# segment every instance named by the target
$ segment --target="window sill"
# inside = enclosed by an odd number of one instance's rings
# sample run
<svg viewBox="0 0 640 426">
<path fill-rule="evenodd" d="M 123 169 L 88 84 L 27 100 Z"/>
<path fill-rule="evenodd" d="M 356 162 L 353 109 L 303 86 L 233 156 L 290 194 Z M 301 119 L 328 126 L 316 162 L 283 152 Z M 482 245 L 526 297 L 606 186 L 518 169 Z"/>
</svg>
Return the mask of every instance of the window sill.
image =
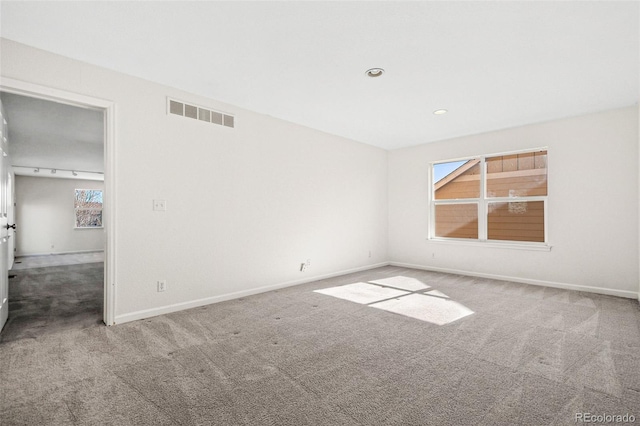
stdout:
<svg viewBox="0 0 640 426">
<path fill-rule="evenodd" d="M 481 241 L 475 240 L 473 241 L 461 239 L 441 238 L 428 238 L 427 241 L 429 242 L 449 244 L 466 246 L 481 247 L 522 250 L 539 251 L 551 251 L 552 247 L 551 245 L 544 243 L 507 242 L 489 241 Z"/>
</svg>

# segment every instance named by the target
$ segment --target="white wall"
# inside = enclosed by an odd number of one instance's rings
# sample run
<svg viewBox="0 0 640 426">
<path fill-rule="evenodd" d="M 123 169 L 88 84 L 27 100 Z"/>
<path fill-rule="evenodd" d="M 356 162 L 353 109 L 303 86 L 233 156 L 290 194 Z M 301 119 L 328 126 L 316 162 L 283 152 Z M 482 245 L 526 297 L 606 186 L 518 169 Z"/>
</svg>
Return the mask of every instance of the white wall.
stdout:
<svg viewBox="0 0 640 426">
<path fill-rule="evenodd" d="M 116 321 L 120 322 L 210 301 L 221 297 L 373 265 L 387 260 L 387 155 L 386 151 L 259 114 L 219 102 L 86 64 L 6 40 L 1 44 L 2 76 L 113 101 L 116 105 L 117 231 Z M 235 114 L 237 127 L 233 129 L 166 114 L 166 96 Z M 167 199 L 167 212 L 152 212 L 152 199 Z M 167 279 L 168 291 L 156 293 L 156 280 Z M 299 271 L 300 263 L 311 258 L 311 268 L 303 273 Z"/>
<path fill-rule="evenodd" d="M 3 39 L 1 44 L 2 76 L 113 101 L 116 105 L 117 226 L 116 231 L 116 322 L 120 322 L 238 295 L 391 261 L 424 267 L 508 277 L 550 284 L 586 286 L 628 296 L 638 294 L 639 225 L 638 216 L 638 112 L 630 108 L 429 144 L 389 152 L 199 96 L 75 61 Z M 427 242 L 427 168 L 430 161 L 542 146 L 549 146 L 549 233 L 553 249 L 549 252 L 473 247 Z M 235 130 L 166 114 L 166 95 L 236 115 Z M 167 212 L 152 212 L 152 199 L 167 199 Z M 156 280 L 167 279 L 168 291 L 156 293 Z M 299 264 L 309 258 L 313 266 L 305 273 L 299 272 Z"/>
<path fill-rule="evenodd" d="M 16 255 L 26 255 L 58 253 L 104 250 L 104 229 L 75 229 L 74 196 L 74 189 L 104 189 L 104 183 L 99 181 L 45 178 L 39 177 L 15 176 L 16 207 L 15 211 L 17 228 L 16 235 Z"/>
<path fill-rule="evenodd" d="M 392 262 L 417 265 L 427 268 L 500 277 L 515 277 L 519 281 L 576 288 L 588 286 L 591 290 L 637 298 L 638 286 L 638 109 L 631 107 L 584 116 L 448 140 L 389 152 L 389 255 Z M 462 157 L 538 147 L 548 146 L 549 158 L 548 230 L 552 251 L 536 251 L 461 245 L 427 240 L 429 215 L 427 174 L 430 162 Z"/>
</svg>

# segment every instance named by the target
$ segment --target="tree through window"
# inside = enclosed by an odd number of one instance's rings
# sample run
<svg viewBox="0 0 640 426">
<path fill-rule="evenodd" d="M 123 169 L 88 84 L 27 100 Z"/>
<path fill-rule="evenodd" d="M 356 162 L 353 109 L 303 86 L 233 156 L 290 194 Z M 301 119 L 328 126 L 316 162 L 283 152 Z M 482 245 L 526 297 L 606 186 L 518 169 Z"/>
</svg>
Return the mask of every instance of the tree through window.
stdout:
<svg viewBox="0 0 640 426">
<path fill-rule="evenodd" d="M 102 221 L 103 191 L 94 189 L 76 189 L 74 206 L 75 212 L 75 228 L 97 228 L 103 226 Z"/>
</svg>

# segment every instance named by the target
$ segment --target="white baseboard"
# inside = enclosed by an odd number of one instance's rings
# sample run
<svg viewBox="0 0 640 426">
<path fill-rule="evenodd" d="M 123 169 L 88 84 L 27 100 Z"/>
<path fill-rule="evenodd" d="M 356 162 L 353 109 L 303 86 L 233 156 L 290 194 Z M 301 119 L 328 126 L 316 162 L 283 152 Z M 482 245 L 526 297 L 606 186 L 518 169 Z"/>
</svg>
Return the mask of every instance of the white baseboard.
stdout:
<svg viewBox="0 0 640 426">
<path fill-rule="evenodd" d="M 102 248 L 101 250 L 90 250 L 70 251 L 58 252 L 36 253 L 16 253 L 14 257 L 28 257 L 47 256 L 56 255 L 75 254 L 96 253 L 105 251 Z"/>
<path fill-rule="evenodd" d="M 515 277 L 459 270 L 455 269 L 442 268 L 420 265 L 398 262 L 389 262 L 388 264 L 394 266 L 438 272 L 483 278 L 487 278 L 505 281 L 517 282 L 527 284 L 557 288 L 577 291 L 581 291 L 636 299 L 640 300 L 640 294 L 636 292 L 612 289 L 579 285 L 573 284 Z"/>
<path fill-rule="evenodd" d="M 116 315 L 114 324 L 119 324 L 184 310 L 230 300 L 279 289 L 334 277 L 381 267 L 389 265 L 388 261 L 380 263 L 322 275 L 318 275 L 302 279 L 289 281 L 272 285 L 261 287 L 195 300 L 168 305 L 161 307 L 143 310 L 121 315 Z"/>
<path fill-rule="evenodd" d="M 393 266 L 476 277 L 485 278 L 571 290 L 588 292 L 609 295 L 627 298 L 640 299 L 640 295 L 635 292 L 563 283 L 483 273 L 444 268 L 398 262 L 383 262 L 328 274 L 314 276 L 256 288 L 190 301 L 163 306 L 120 315 L 116 315 L 114 324 L 119 324 L 198 307 L 230 300 L 315 281 L 386 266 Z"/>
</svg>

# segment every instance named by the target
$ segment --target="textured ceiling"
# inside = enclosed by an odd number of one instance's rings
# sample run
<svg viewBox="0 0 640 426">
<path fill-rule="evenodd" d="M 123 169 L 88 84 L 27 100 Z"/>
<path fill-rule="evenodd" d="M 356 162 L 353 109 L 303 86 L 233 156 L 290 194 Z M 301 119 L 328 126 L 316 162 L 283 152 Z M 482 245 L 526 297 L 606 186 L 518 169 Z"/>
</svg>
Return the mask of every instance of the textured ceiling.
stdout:
<svg viewBox="0 0 640 426">
<path fill-rule="evenodd" d="M 389 149 L 636 104 L 639 96 L 639 3 L 630 1 L 428 2 L 21 2 L 2 1 L 1 36 L 104 67 L 182 89 L 341 136 Z M 387 71 L 381 78 L 367 78 L 364 71 L 373 67 L 382 67 Z M 442 107 L 450 113 L 437 116 L 431 113 Z"/>
</svg>

